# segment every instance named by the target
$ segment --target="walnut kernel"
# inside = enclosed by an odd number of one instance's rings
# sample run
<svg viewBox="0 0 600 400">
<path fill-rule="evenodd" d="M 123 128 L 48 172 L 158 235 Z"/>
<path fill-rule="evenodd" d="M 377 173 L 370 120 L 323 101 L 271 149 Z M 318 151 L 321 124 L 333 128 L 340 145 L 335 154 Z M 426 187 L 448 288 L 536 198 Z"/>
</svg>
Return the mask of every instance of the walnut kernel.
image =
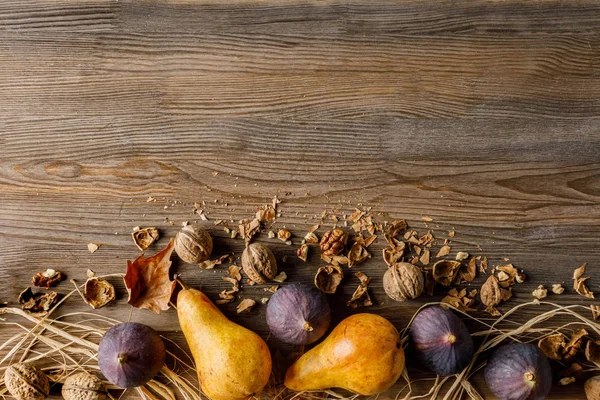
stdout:
<svg viewBox="0 0 600 400">
<path fill-rule="evenodd" d="M 326 232 L 321 239 L 320 244 L 320 248 L 323 254 L 328 256 L 332 256 L 337 255 L 343 252 L 345 248 L 348 239 L 348 235 L 340 229 L 335 229 Z"/>
<path fill-rule="evenodd" d="M 178 256 L 184 261 L 188 263 L 199 263 L 208 259 L 213 249 L 213 240 L 209 233 L 198 225 L 187 225 L 178 232 L 175 238 L 175 250 Z"/>
<path fill-rule="evenodd" d="M 253 281 L 257 283 L 265 283 L 274 278 L 277 274 L 277 264 L 275 256 L 267 246 L 259 243 L 254 243 L 247 246 L 242 254 L 241 260 L 243 269 L 247 276 Z"/>
</svg>

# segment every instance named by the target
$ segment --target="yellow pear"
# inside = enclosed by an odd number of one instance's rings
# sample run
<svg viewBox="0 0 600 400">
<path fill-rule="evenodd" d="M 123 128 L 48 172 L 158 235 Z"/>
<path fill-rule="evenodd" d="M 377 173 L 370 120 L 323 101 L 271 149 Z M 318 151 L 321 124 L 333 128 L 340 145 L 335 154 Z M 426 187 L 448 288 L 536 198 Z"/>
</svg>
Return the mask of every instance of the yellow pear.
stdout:
<svg viewBox="0 0 600 400">
<path fill-rule="evenodd" d="M 386 319 L 374 314 L 363 313 L 350 316 L 339 323 L 325 340 L 303 355 L 287 370 L 284 383 L 287 388 L 297 391 L 326 389 L 333 387 L 339 387 L 361 395 L 372 395 L 384 392 L 396 382 L 404 369 L 405 359 L 398 332 L 394 326 Z"/>
<path fill-rule="evenodd" d="M 264 340 L 255 333 L 229 320 L 210 300 L 203 292 L 193 289 L 184 289 L 179 292 L 177 300 L 177 310 L 180 325 L 195 360 L 197 372 L 202 391 L 212 400 L 244 400 L 261 391 L 268 382 L 271 372 L 272 364 L 270 352 Z"/>
</svg>

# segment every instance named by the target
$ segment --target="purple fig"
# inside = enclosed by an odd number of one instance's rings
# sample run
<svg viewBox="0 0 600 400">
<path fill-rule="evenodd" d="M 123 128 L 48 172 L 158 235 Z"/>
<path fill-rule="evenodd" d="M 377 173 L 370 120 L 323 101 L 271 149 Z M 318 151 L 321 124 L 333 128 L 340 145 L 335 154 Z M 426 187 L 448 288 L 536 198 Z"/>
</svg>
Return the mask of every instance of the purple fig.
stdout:
<svg viewBox="0 0 600 400">
<path fill-rule="evenodd" d="M 99 344 L 98 357 L 98 363 L 102 372 L 109 382 L 122 388 L 130 388 L 140 386 L 148 382 L 157 374 L 165 362 L 166 352 L 164 343 L 160 336 L 151 327 L 138 323 L 128 322 L 115 325 L 106 332 Z"/>
<path fill-rule="evenodd" d="M 547 396 L 551 388 L 552 378 L 552 373 L 549 361 L 543 352 L 534 344 L 514 343 L 500 347 L 496 350 L 488 361 L 484 373 L 486 383 L 493 394 L 502 400 L 542 400 Z"/>
<path fill-rule="evenodd" d="M 414 319 L 410 328 L 410 336 L 418 357 L 425 367 L 439 375 L 444 376 L 458 373 L 468 365 L 472 358 L 474 351 L 474 342 L 462 320 L 451 311 L 438 306 L 430 306 L 420 311 Z"/>
<path fill-rule="evenodd" d="M 266 311 L 266 321 L 274 337 L 292 345 L 305 345 L 313 343 L 323 336 L 330 324 L 330 308 L 326 295 L 316 288 L 302 284 L 290 284 L 279 289 L 270 299 Z"/>
</svg>

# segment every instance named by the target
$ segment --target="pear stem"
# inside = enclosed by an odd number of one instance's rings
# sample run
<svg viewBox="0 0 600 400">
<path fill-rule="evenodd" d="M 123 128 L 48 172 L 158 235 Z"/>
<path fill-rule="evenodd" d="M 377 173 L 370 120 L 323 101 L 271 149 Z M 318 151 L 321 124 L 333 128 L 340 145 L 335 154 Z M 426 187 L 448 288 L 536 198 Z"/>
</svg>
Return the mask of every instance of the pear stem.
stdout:
<svg viewBox="0 0 600 400">
<path fill-rule="evenodd" d="M 181 285 L 184 290 L 188 290 L 189 289 L 189 285 L 188 287 L 178 276 L 176 279 L 176 282 L 180 285 Z"/>
</svg>

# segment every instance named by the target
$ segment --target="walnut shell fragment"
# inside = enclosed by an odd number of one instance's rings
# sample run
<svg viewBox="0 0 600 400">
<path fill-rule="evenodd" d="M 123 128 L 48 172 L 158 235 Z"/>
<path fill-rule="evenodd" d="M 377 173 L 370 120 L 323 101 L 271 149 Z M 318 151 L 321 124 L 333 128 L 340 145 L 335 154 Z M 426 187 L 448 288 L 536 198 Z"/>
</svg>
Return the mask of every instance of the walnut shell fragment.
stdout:
<svg viewBox="0 0 600 400">
<path fill-rule="evenodd" d="M 593 363 L 600 364 L 600 341 L 596 340 L 597 341 L 589 340 L 587 343 L 585 350 L 585 356 L 587 360 Z"/>
<path fill-rule="evenodd" d="M 560 333 L 556 333 L 558 334 L 549 335 L 543 338 L 538 341 L 538 346 L 546 356 L 550 359 L 558 360 L 562 360 L 564 355 L 565 337 Z"/>
<path fill-rule="evenodd" d="M 482 286 L 480 293 L 480 298 L 482 303 L 488 307 L 494 307 L 500 303 L 502 299 L 502 295 L 501 290 L 498 279 L 495 275 L 491 275 Z"/>
<path fill-rule="evenodd" d="M 180 258 L 187 263 L 199 263 L 208 259 L 213 250 L 213 240 L 209 233 L 201 227 L 197 225 L 187 225 L 180 230 L 176 235 L 174 243 L 175 243 L 175 251 Z"/>
<path fill-rule="evenodd" d="M 332 265 L 327 265 L 319 268 L 315 276 L 314 281 L 315 286 L 323 292 L 329 294 L 335 293 L 344 276 L 342 268 L 338 266 Z"/>
<path fill-rule="evenodd" d="M 600 375 L 591 378 L 586 381 L 584 387 L 585 393 L 588 400 L 600 400 Z"/>
<path fill-rule="evenodd" d="M 409 263 L 403 262 L 398 262 L 388 268 L 383 278 L 383 283 L 384 289 L 387 295 L 394 300 L 400 302 L 411 299 L 415 299 L 421 295 L 424 289 L 425 281 L 422 271 L 417 267 Z"/>
<path fill-rule="evenodd" d="M 18 299 L 24 311 L 37 316 L 45 316 L 54 305 L 58 303 L 59 297 L 58 293 L 52 291 L 43 293 L 33 293 L 31 287 L 29 287 L 21 292 Z"/>
<path fill-rule="evenodd" d="M 141 228 L 135 229 L 131 234 L 135 245 L 142 251 L 144 251 L 150 247 L 159 237 L 159 231 L 154 227 L 149 227 L 147 228 Z"/>
<path fill-rule="evenodd" d="M 393 247 L 388 247 L 383 249 L 383 256 L 385 263 L 389 266 L 401 261 L 404 254 L 404 250 L 405 246 L 403 242 L 401 246 Z"/>
<path fill-rule="evenodd" d="M 450 286 L 455 280 L 462 264 L 458 261 L 450 260 L 440 260 L 433 265 L 433 277 L 435 281 L 445 286 Z"/>
<path fill-rule="evenodd" d="M 95 375 L 85 372 L 81 372 L 69 376 L 64 382 L 62 390 L 62 395 L 65 400 L 102 400 L 106 398 L 106 388 L 102 380 Z"/>
<path fill-rule="evenodd" d="M 85 282 L 83 294 L 84 301 L 94 309 L 97 309 L 103 307 L 111 301 L 115 299 L 115 289 L 113 285 L 103 278 L 91 277 Z"/>
<path fill-rule="evenodd" d="M 356 241 L 351 247 L 347 257 L 348 259 L 348 267 L 352 268 L 351 267 L 355 265 L 363 262 L 372 257 L 370 253 L 369 253 L 364 245 Z"/>
<path fill-rule="evenodd" d="M 32 280 L 32 284 L 37 287 L 41 287 L 48 288 L 56 286 L 65 276 L 59 271 L 55 271 L 54 269 L 48 269 L 42 273 L 37 273 L 33 276 Z"/>
<path fill-rule="evenodd" d="M 361 272 L 357 272 L 355 275 L 360 281 L 359 285 L 353 294 L 351 298 L 347 303 L 347 306 L 353 308 L 369 306 L 373 305 L 372 301 L 368 292 L 368 285 L 371 280 L 368 276 Z"/>
<path fill-rule="evenodd" d="M 326 232 L 321 239 L 320 244 L 320 248 L 323 254 L 328 256 L 332 256 L 337 255 L 343 252 L 345 248 L 348 238 L 348 234 L 340 229 L 335 229 Z"/>
<path fill-rule="evenodd" d="M 267 246 L 259 243 L 254 243 L 248 245 L 242 254 L 241 260 L 243 269 L 247 276 L 253 281 L 257 283 L 265 283 L 274 278 L 277 274 L 277 264 L 275 256 Z"/>
<path fill-rule="evenodd" d="M 5 372 L 4 379 L 5 386 L 10 394 L 19 400 L 43 400 L 48 397 L 50 389 L 49 381 L 45 373 L 33 365 L 25 363 L 17 363 L 8 366 Z"/>
<path fill-rule="evenodd" d="M 589 336 L 589 334 L 586 330 L 582 328 L 577 328 L 573 333 L 569 341 L 565 346 L 565 354 L 563 360 L 568 362 L 573 360 L 580 350 L 583 350 L 585 343 Z"/>
</svg>

